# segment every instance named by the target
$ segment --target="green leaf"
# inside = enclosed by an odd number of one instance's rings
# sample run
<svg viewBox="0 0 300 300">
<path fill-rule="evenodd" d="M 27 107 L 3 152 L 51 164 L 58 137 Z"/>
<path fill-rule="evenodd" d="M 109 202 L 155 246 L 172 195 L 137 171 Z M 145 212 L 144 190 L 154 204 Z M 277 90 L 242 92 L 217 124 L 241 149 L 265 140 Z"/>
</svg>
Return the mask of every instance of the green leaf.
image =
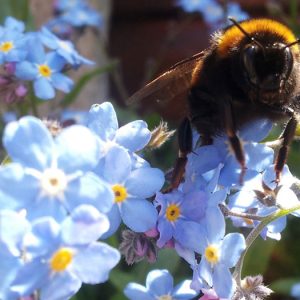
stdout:
<svg viewBox="0 0 300 300">
<path fill-rule="evenodd" d="M 110 296 L 110 300 L 123 300 L 128 299 L 128 298 L 124 296 L 124 294 L 120 292 L 121 293 L 118 293 L 114 294 L 111 298 Z"/>
<path fill-rule="evenodd" d="M 81 77 L 72 90 L 69 94 L 67 94 L 61 102 L 60 105 L 63 108 L 65 108 L 74 102 L 84 86 L 92 79 L 97 76 L 107 72 L 110 72 L 114 70 L 118 62 L 116 61 L 112 61 L 111 63 L 105 66 L 98 68 L 92 70 Z"/>
<path fill-rule="evenodd" d="M 163 249 L 159 251 L 157 260 L 155 263 L 151 264 L 145 261 L 143 261 L 137 264 L 134 269 L 134 273 L 136 277 L 136 281 L 143 280 L 145 279 L 146 274 L 148 274 L 151 270 L 158 269 L 166 269 L 172 274 L 174 273 L 180 262 L 180 258 L 173 249 Z M 143 281 L 141 282 L 144 283 Z"/>
<path fill-rule="evenodd" d="M 250 248 L 247 253 L 245 259 L 243 266 L 243 276 L 257 274 L 264 274 L 267 268 L 269 263 L 270 257 L 276 244 L 276 241 L 271 239 L 265 240 L 258 238 Z"/>
<path fill-rule="evenodd" d="M 110 283 L 114 285 L 119 291 L 122 291 L 129 282 L 136 282 L 137 280 L 135 272 L 125 272 L 117 269 L 113 269 L 110 274 Z"/>
</svg>

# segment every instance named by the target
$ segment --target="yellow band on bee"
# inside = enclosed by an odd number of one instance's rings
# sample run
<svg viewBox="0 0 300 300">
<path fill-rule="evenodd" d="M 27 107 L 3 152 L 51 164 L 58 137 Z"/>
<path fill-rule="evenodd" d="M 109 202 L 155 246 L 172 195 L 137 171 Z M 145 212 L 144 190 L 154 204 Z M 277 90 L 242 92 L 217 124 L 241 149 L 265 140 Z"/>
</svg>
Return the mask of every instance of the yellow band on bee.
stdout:
<svg viewBox="0 0 300 300">
<path fill-rule="evenodd" d="M 293 42 L 297 39 L 291 30 L 286 26 L 276 21 L 268 19 L 252 19 L 240 23 L 241 27 L 251 36 L 258 33 L 263 32 L 273 34 L 281 38 L 284 43 L 288 44 Z M 218 54 L 222 57 L 226 57 L 231 49 L 238 46 L 241 40 L 245 38 L 244 34 L 237 26 L 233 25 L 224 32 L 218 39 Z M 296 45 L 292 46 L 294 51 L 299 52 L 298 44 L 294 44 Z"/>
</svg>

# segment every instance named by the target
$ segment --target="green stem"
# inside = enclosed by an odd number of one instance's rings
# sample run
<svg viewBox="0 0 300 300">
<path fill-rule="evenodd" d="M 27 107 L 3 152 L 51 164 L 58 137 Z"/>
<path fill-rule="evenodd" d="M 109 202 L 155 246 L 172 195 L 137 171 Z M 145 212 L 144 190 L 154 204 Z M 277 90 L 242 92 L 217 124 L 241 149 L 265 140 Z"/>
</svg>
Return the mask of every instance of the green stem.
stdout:
<svg viewBox="0 0 300 300">
<path fill-rule="evenodd" d="M 118 63 L 118 61 L 112 61 L 107 64 L 107 65 L 97 68 L 82 76 L 76 84 L 75 86 L 70 93 L 68 93 L 60 103 L 60 107 L 64 109 L 74 102 L 76 98 L 84 86 L 92 79 L 96 76 L 100 75 L 104 73 L 111 72 L 115 69 Z"/>
<path fill-rule="evenodd" d="M 38 100 L 39 101 L 37 97 L 36 97 L 34 93 L 33 86 L 31 83 L 28 87 L 29 91 L 28 94 L 30 105 L 31 111 L 32 109 L 32 113 L 35 117 L 39 117 L 38 108 L 37 109 L 38 104 Z"/>
<path fill-rule="evenodd" d="M 267 226 L 270 223 L 274 221 L 295 211 L 300 209 L 300 204 L 296 206 L 288 209 L 280 209 L 273 213 L 265 217 L 249 234 L 246 239 L 246 248 L 242 254 L 236 266 L 234 271 L 233 276 L 236 280 L 238 286 L 241 286 L 242 269 L 243 265 L 244 259 L 248 250 L 253 243 L 262 231 L 266 225 Z"/>
<path fill-rule="evenodd" d="M 37 107 L 37 101 L 36 97 L 32 94 L 30 96 L 30 100 L 32 112 L 35 117 L 38 117 L 39 115 Z"/>
</svg>

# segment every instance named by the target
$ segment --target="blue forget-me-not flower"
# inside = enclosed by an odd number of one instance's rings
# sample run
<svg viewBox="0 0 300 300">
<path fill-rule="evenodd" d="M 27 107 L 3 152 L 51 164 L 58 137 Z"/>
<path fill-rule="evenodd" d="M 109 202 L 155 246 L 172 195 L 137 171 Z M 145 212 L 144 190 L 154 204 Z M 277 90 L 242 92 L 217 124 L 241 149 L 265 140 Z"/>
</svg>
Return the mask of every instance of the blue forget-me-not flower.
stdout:
<svg viewBox="0 0 300 300">
<path fill-rule="evenodd" d="M 174 287 L 173 279 L 170 273 L 166 270 L 154 270 L 149 272 L 146 279 L 146 287 L 136 283 L 130 283 L 124 288 L 124 293 L 128 299 L 133 300 L 172 300 L 170 299 L 179 300 L 190 300 L 194 298 L 198 293 L 194 291 L 190 287 L 191 280 L 186 280 L 180 283 Z"/>
<path fill-rule="evenodd" d="M 79 125 L 75 125 L 65 129 L 54 139 L 44 124 L 38 119 L 29 116 L 22 118 L 18 121 L 9 123 L 4 131 L 3 142 L 8 154 L 13 162 L 0 169 L 0 190 L 2 191 L 1 208 L 8 207 L 15 210 L 26 209 L 29 219 L 49 215 L 60 221 L 77 206 L 82 203 L 91 204 L 102 212 L 108 212 L 113 204 L 113 193 L 108 185 L 91 171 L 97 164 L 101 156 L 101 146 L 98 138 L 86 127 Z"/>
<path fill-rule="evenodd" d="M 101 214 L 97 209 L 89 205 L 80 205 L 59 225 L 52 217 L 45 217 L 35 221 L 32 227 L 31 233 L 25 238 L 26 256 L 25 264 L 19 270 L 11 285 L 11 292 L 19 296 L 28 296 L 38 289 L 40 300 L 53 299 L 68 299 L 78 291 L 82 282 L 92 284 L 101 283 L 107 280 L 110 270 L 119 262 L 120 256 L 119 252 L 115 249 L 97 240 L 108 228 L 109 224 L 106 216 Z"/>
</svg>

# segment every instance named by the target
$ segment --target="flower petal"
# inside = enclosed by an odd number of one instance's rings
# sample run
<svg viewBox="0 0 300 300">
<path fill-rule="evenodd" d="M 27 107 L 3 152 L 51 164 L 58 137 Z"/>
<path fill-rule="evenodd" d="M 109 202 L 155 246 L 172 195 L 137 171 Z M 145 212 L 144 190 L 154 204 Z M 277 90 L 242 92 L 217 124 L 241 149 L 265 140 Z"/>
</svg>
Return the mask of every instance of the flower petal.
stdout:
<svg viewBox="0 0 300 300">
<path fill-rule="evenodd" d="M 172 224 L 163 217 L 163 219 L 159 220 L 157 230 L 158 228 L 159 234 L 160 232 L 159 238 L 157 241 L 157 246 L 161 248 L 173 237 L 174 228 L 173 228 Z"/>
<path fill-rule="evenodd" d="M 46 264 L 42 262 L 38 259 L 36 259 L 24 265 L 18 272 L 16 276 L 11 285 L 11 290 L 21 296 L 29 295 L 35 291 L 38 288 L 42 287 L 45 283 L 49 270 Z"/>
<path fill-rule="evenodd" d="M 215 266 L 215 267 L 213 275 L 213 286 L 219 298 L 222 298 L 231 299 L 232 296 L 234 291 L 234 282 L 231 274 L 228 268 L 221 264 L 219 264 Z"/>
<path fill-rule="evenodd" d="M 191 172 L 196 175 L 205 173 L 211 170 L 216 168 L 221 162 L 221 158 L 217 149 L 216 146 L 212 145 L 206 145 L 204 146 L 198 147 L 197 149 L 188 155 L 188 162 L 186 167 L 187 173 Z M 198 158 L 201 157 L 201 159 Z"/>
<path fill-rule="evenodd" d="M 72 212 L 70 216 L 66 218 L 62 224 L 62 239 L 69 245 L 83 245 L 97 240 L 102 234 L 108 230 L 109 226 L 109 222 L 107 217 L 99 212 L 96 208 L 90 205 L 84 205 L 84 204 L 75 208 Z"/>
<path fill-rule="evenodd" d="M 170 273 L 166 270 L 154 270 L 150 272 L 149 272 L 146 279 L 146 286 L 149 291 L 157 297 L 169 294 L 172 291 L 173 287 L 173 278 Z"/>
<path fill-rule="evenodd" d="M 104 159 L 105 159 L 104 165 L 102 168 L 102 172 L 97 175 L 101 176 L 108 182 L 112 184 L 123 184 L 126 179 L 130 173 L 131 169 L 131 160 L 129 155 L 127 151 L 123 147 L 117 146 L 113 146 L 108 150 L 106 155 Z M 96 169 L 99 170 L 99 168 Z"/>
<path fill-rule="evenodd" d="M 214 285 L 213 284 L 212 272 L 213 270 L 210 263 L 203 257 L 202 258 L 199 265 L 198 271 L 202 279 L 210 286 Z"/>
<path fill-rule="evenodd" d="M 20 210 L 27 207 L 33 200 L 39 192 L 39 183 L 37 179 L 31 175 L 29 175 L 26 168 L 17 163 L 11 163 L 0 168 L 0 210 L 5 209 Z"/>
<path fill-rule="evenodd" d="M 246 164 L 249 169 L 256 170 L 257 172 L 261 172 L 265 170 L 268 166 L 272 164 L 274 157 L 274 152 L 271 148 L 259 143 L 251 143 L 246 145 L 245 146 L 245 150 L 247 154 L 246 157 Z"/>
<path fill-rule="evenodd" d="M 51 217 L 47 216 L 47 217 L 36 219 L 33 225 L 31 232 L 27 234 L 25 240 L 24 245 L 28 251 L 33 257 L 37 256 L 39 257 L 48 255 L 55 251 L 58 246 L 60 242 L 60 227 L 58 223 Z"/>
<path fill-rule="evenodd" d="M 95 103 L 90 109 L 89 114 L 88 127 L 93 131 L 101 138 L 105 141 L 109 140 L 113 140 L 115 138 L 115 134 L 118 128 L 118 122 L 116 114 L 114 108 L 110 102 L 105 102 L 100 105 Z"/>
<path fill-rule="evenodd" d="M 79 171 L 88 171 L 93 169 L 97 164 L 101 156 L 101 147 L 99 139 L 87 128 L 83 126 L 79 125 L 74 125 L 65 129 L 57 136 L 56 141 L 57 150 L 58 158 L 58 166 L 64 170 L 68 173 Z"/>
<path fill-rule="evenodd" d="M 143 198 L 147 198 L 152 196 L 161 189 L 164 183 L 164 175 L 162 171 L 158 169 L 154 168 L 150 168 L 144 167 L 146 168 L 140 168 L 132 171 L 126 181 L 125 185 L 129 193 L 132 195 Z"/>
<path fill-rule="evenodd" d="M 128 199 L 123 202 L 120 207 L 121 216 L 125 224 L 131 229 L 136 232 L 144 232 L 152 228 L 156 225 L 157 217 L 157 211 L 153 205 L 153 204 L 146 200 L 140 199 Z"/>
<path fill-rule="evenodd" d="M 17 122 L 12 122 L 7 125 L 4 132 L 3 143 L 9 155 L 13 161 L 18 162 L 32 168 L 42 170 L 50 166 L 52 162 L 53 156 L 54 144 L 50 132 L 42 122 L 42 121 L 34 117 L 27 116 L 22 118 Z"/>
<path fill-rule="evenodd" d="M 31 221 L 32 221 L 37 218 L 50 216 L 56 220 L 56 221 L 61 222 L 66 216 L 69 211 L 67 211 L 65 205 L 62 205 L 62 204 L 60 200 L 62 199 L 54 198 L 51 196 L 40 193 L 39 194 L 35 196 L 36 197 L 32 199 L 30 203 L 28 203 L 26 208 L 27 212 L 27 218 Z"/>
<path fill-rule="evenodd" d="M 15 74 L 19 79 L 26 80 L 33 80 L 37 77 L 38 73 L 38 71 L 36 67 L 31 63 L 27 61 L 23 61 L 21 62 L 16 64 L 16 69 Z"/>
<path fill-rule="evenodd" d="M 243 251 L 245 250 L 246 246 L 245 240 L 242 234 L 236 233 L 229 233 L 224 237 L 221 248 L 221 257 L 220 262 L 221 262 L 228 268 L 235 266 Z"/>
<path fill-rule="evenodd" d="M 48 79 L 44 77 L 38 77 L 34 82 L 34 91 L 36 96 L 41 99 L 46 100 L 53 99 L 55 96 L 55 91 L 52 85 Z"/>
<path fill-rule="evenodd" d="M 47 282 L 43 284 L 43 285 L 40 290 L 40 299 L 42 300 L 57 299 L 68 299 L 72 297 L 80 288 L 82 283 L 81 282 L 79 278 L 69 272 L 57 272 L 54 277 L 49 278 Z"/>
<path fill-rule="evenodd" d="M 0 286 L 0 299 L 18 299 L 18 294 L 11 292 L 10 287 L 12 281 L 13 281 L 22 265 L 21 259 L 20 258 L 16 256 L 12 256 L 10 252 L 4 250 L 4 246 L 1 242 L 0 266 L 0 279 L 1 277 Z"/>
<path fill-rule="evenodd" d="M 22 32 L 26 29 L 25 28 L 24 22 L 18 20 L 10 16 L 9 16 L 5 18 L 4 27 L 5 25 L 5 27 L 15 31 Z"/>
<path fill-rule="evenodd" d="M 300 205 L 300 202 L 297 197 L 295 193 L 289 188 L 285 186 L 282 186 L 279 190 L 277 194 L 276 200 L 276 204 L 285 209 L 289 209 L 296 206 Z M 300 210 L 298 210 L 291 213 L 292 214 L 298 217 L 300 217 Z"/>
<path fill-rule="evenodd" d="M 21 249 L 20 245 L 22 245 L 24 236 L 30 229 L 30 225 L 28 221 L 18 213 L 13 211 L 1 209 L 0 212 L 0 216 L 1 224 L 0 228 L 1 244 L 5 244 L 6 248 L 16 257 L 21 256 Z"/>
<path fill-rule="evenodd" d="M 199 253 L 203 253 L 203 248 L 206 243 L 206 232 L 202 225 L 192 221 L 178 221 L 175 228 L 174 237 L 181 245 L 187 248 Z"/>
<path fill-rule="evenodd" d="M 206 218 L 206 222 L 208 237 L 208 242 L 213 244 L 215 243 L 219 243 L 220 240 L 223 239 L 225 232 L 225 223 L 224 216 L 218 207 L 210 207 L 207 209 Z"/>
<path fill-rule="evenodd" d="M 153 296 L 150 295 L 146 287 L 136 283 L 130 283 L 125 287 L 124 292 L 125 295 L 128 299 L 133 300 L 153 300 Z"/>
<path fill-rule="evenodd" d="M 100 242 L 93 242 L 87 247 L 80 251 L 74 256 L 74 260 L 72 265 L 72 269 L 76 274 L 84 283 L 93 284 L 102 283 L 108 280 L 109 272 L 116 266 L 120 259 L 120 255 L 119 251 L 104 243 Z"/>
<path fill-rule="evenodd" d="M 190 288 L 192 280 L 184 280 L 184 281 L 177 285 L 175 287 L 172 294 L 172 297 L 179 300 L 182 299 L 182 300 L 187 299 L 191 299 L 198 295 L 198 293 L 194 290 Z"/>
<path fill-rule="evenodd" d="M 176 242 L 175 243 L 175 249 L 177 253 L 180 257 L 184 258 L 185 261 L 191 266 L 195 264 L 195 252 L 187 248 L 183 247 L 180 243 Z"/>
<path fill-rule="evenodd" d="M 50 52 L 49 51 L 46 55 L 46 59 L 45 64 L 48 65 L 53 72 L 57 72 L 61 71 L 64 66 L 66 63 L 65 59 L 59 55 L 54 51 Z"/>
<path fill-rule="evenodd" d="M 126 148 L 133 152 L 134 152 L 138 151 L 142 149 L 147 145 L 150 140 L 151 136 L 151 134 L 148 128 L 147 123 L 141 120 L 137 120 L 129 123 L 119 128 L 116 133 L 116 142 Z"/>
<path fill-rule="evenodd" d="M 259 142 L 265 138 L 269 133 L 272 128 L 272 124 L 273 125 L 271 121 L 267 119 L 259 119 L 252 122 L 248 123 L 240 129 L 240 136 L 241 136 L 243 140 L 248 141 Z"/>
<path fill-rule="evenodd" d="M 101 237 L 101 239 L 105 239 L 109 237 L 116 232 L 120 225 L 121 221 L 121 217 L 118 205 L 116 204 L 114 204 L 111 210 L 106 214 L 109 220 L 109 227 L 108 231 L 104 233 Z"/>
<path fill-rule="evenodd" d="M 274 165 L 270 165 L 266 170 L 263 175 L 263 181 L 270 189 L 274 190 L 277 186 L 278 185 L 276 182 L 276 176 L 274 168 Z M 295 181 L 296 180 L 289 170 L 289 167 L 286 165 L 284 165 L 281 175 L 280 181 L 280 185 L 284 185 L 288 187 L 290 187 Z"/>
<path fill-rule="evenodd" d="M 54 73 L 51 78 L 53 86 L 57 89 L 64 92 L 65 93 L 69 93 L 72 89 L 74 85 L 74 83 L 72 79 L 65 75 L 61 73 Z"/>
<path fill-rule="evenodd" d="M 92 205 L 97 208 L 100 212 L 105 213 L 109 212 L 113 205 L 114 195 L 110 186 L 93 173 L 90 172 L 70 182 L 69 182 L 67 191 L 65 193 L 65 201 L 69 210 L 71 211 L 79 205 L 82 204 L 88 204 Z"/>
<path fill-rule="evenodd" d="M 193 192 L 190 192 L 185 195 L 184 200 L 182 203 L 181 208 L 181 214 L 187 219 L 191 221 L 200 222 L 203 217 L 204 217 L 208 199 L 210 201 L 207 194 L 201 191 L 197 191 Z"/>
<path fill-rule="evenodd" d="M 31 50 L 28 52 L 28 56 L 27 58 L 30 62 L 40 64 L 44 64 L 46 59 L 46 53 L 44 48 L 37 33 L 35 32 L 31 32 L 28 39 L 28 48 Z"/>
</svg>

